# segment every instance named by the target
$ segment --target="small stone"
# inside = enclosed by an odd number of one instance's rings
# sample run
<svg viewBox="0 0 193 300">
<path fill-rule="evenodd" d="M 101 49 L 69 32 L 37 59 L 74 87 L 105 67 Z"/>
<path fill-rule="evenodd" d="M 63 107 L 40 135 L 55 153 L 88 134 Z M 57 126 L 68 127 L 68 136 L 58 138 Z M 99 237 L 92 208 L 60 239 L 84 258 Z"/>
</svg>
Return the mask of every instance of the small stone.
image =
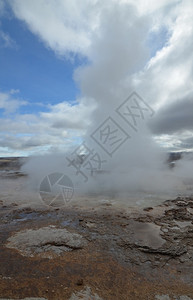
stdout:
<svg viewBox="0 0 193 300">
<path fill-rule="evenodd" d="M 95 224 L 91 222 L 86 222 L 86 226 L 89 228 L 94 228 L 95 226 Z"/>
<path fill-rule="evenodd" d="M 78 279 L 76 284 L 79 286 L 83 285 L 83 279 Z"/>
<path fill-rule="evenodd" d="M 166 228 L 162 228 L 161 231 L 164 232 L 168 232 L 168 229 Z"/>
<path fill-rule="evenodd" d="M 148 212 L 154 209 L 151 207 L 147 207 L 143 209 L 143 210 Z"/>
</svg>

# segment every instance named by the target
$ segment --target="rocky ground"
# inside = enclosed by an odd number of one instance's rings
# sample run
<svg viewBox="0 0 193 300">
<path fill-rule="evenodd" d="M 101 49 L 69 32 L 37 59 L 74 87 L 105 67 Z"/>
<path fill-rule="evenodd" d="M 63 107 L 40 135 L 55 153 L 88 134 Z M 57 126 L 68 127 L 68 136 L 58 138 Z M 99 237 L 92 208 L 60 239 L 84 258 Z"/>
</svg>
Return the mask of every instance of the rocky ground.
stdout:
<svg viewBox="0 0 193 300">
<path fill-rule="evenodd" d="M 172 299 L 185 300 L 193 300 L 193 197 L 178 197 L 177 199 L 164 201 L 160 206 L 141 208 L 115 208 L 108 200 L 94 207 L 75 207 L 54 208 L 22 206 L 15 203 L 6 204 L 2 199 L 0 202 L 0 299 L 43 299 L 60 300 L 67 299 L 72 300 L 81 299 L 112 300 L 137 299 L 168 300 Z"/>
</svg>

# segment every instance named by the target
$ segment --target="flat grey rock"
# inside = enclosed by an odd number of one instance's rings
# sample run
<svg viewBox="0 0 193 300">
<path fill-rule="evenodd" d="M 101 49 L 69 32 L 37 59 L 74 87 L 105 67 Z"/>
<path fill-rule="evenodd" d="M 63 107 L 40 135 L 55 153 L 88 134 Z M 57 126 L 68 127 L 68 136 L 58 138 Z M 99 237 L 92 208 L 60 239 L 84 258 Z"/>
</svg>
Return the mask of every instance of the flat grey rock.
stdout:
<svg viewBox="0 0 193 300">
<path fill-rule="evenodd" d="M 39 254 L 44 253 L 46 257 L 50 257 L 50 255 L 46 256 L 46 253 L 53 253 L 59 255 L 64 252 L 76 250 L 81 249 L 86 246 L 87 242 L 83 236 L 77 233 L 68 231 L 67 229 L 56 228 L 55 226 L 47 226 L 49 227 L 44 227 L 37 229 L 29 229 L 18 232 L 12 236 L 8 239 L 8 243 L 5 245 L 9 248 L 13 248 L 19 250 L 20 253 L 25 256 L 33 256 Z"/>
</svg>

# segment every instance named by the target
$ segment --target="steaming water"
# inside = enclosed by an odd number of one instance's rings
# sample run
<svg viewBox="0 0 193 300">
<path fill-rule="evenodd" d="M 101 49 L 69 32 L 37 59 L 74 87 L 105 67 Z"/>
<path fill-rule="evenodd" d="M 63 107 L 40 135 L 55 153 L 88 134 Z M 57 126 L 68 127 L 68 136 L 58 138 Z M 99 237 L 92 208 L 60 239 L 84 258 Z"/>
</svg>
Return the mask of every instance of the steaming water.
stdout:
<svg viewBox="0 0 193 300">
<path fill-rule="evenodd" d="M 112 206 L 116 208 L 137 207 L 142 207 L 153 206 L 158 205 L 164 201 L 169 199 L 173 199 L 180 195 L 187 196 L 193 194 L 193 190 L 191 186 L 186 185 L 179 187 L 178 192 L 174 191 L 168 192 L 159 192 L 154 193 L 145 191 L 133 191 L 118 195 L 114 194 L 109 195 L 98 192 L 98 193 L 86 193 L 80 195 L 79 191 L 75 188 L 75 192 L 73 197 L 71 201 L 66 205 L 69 207 L 78 206 L 83 207 Z M 29 177 L 20 177 L 14 178 L 4 177 L 0 179 L 0 200 L 4 205 L 8 205 L 15 204 L 23 206 L 40 207 L 47 207 L 43 202 L 40 197 L 38 189 L 40 188 L 37 184 L 36 188 L 31 188 Z"/>
</svg>

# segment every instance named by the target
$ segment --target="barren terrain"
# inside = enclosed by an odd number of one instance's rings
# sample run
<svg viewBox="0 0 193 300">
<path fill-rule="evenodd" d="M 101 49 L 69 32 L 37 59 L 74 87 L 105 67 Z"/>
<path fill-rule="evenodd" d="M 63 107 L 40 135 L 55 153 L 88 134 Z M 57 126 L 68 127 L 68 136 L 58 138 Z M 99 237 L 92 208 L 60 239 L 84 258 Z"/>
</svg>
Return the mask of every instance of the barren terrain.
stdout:
<svg viewBox="0 0 193 300">
<path fill-rule="evenodd" d="M 140 299 L 165 300 L 172 299 L 189 300 L 193 298 L 193 197 L 179 197 L 175 199 L 166 200 L 161 204 L 149 207 L 126 207 L 116 206 L 109 200 L 98 201 L 96 205 L 79 205 L 75 202 L 60 208 L 47 207 L 44 205 L 30 206 L 30 203 L 23 205 L 13 201 L 8 201 L 4 192 L 0 200 L 0 299 L 51 299 L 56 300 L 71 299 L 95 299 L 118 300 L 127 299 L 136 300 Z M 7 184 L 10 179 L 18 187 L 17 183 L 26 178 L 15 168 L 10 177 L 3 174 L 0 185 Z M 16 189 L 17 198 L 20 191 Z"/>
</svg>

